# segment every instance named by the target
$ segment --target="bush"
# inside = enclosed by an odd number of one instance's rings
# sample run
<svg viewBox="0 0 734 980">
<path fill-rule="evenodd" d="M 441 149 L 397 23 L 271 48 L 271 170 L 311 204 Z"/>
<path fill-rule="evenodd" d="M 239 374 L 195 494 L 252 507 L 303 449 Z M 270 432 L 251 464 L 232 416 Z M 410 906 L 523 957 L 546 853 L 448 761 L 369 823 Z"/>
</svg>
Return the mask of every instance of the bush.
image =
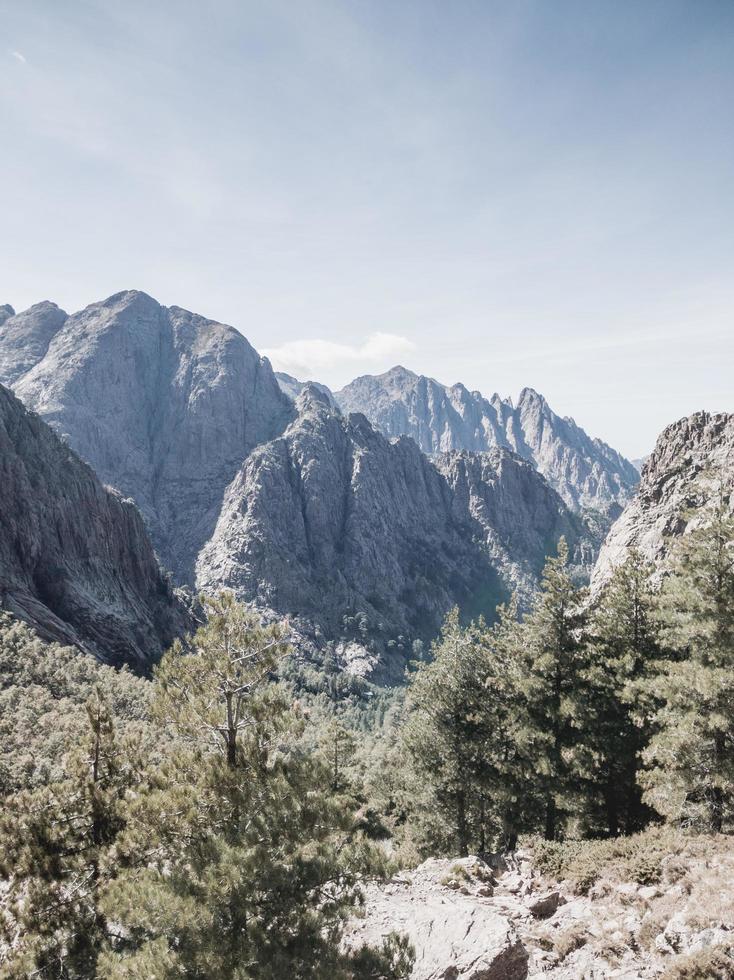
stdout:
<svg viewBox="0 0 734 980">
<path fill-rule="evenodd" d="M 534 839 L 530 842 L 536 866 L 544 874 L 556 880 L 565 880 L 577 894 L 587 894 L 591 887 L 602 878 L 623 882 L 632 882 L 642 885 L 658 884 L 663 876 L 665 859 L 681 850 L 687 842 L 685 836 L 669 829 L 654 828 L 638 835 L 602 840 L 549 841 Z"/>
<path fill-rule="evenodd" d="M 659 980 L 734 980 L 734 958 L 732 954 L 732 947 L 728 945 L 720 945 L 691 954 L 677 957 L 661 976 Z"/>
</svg>

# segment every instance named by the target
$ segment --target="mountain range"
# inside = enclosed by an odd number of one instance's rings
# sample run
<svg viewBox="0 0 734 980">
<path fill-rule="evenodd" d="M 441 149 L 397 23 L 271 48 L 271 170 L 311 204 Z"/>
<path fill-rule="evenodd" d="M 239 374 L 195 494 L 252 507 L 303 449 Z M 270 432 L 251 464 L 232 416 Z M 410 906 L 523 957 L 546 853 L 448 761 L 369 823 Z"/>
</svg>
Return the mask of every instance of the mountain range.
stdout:
<svg viewBox="0 0 734 980">
<path fill-rule="evenodd" d="M 143 611 L 152 659 L 185 613 L 156 562 L 152 548 L 177 585 L 212 591 L 226 586 L 270 614 L 289 617 L 300 635 L 316 642 L 353 641 L 371 647 L 371 663 L 386 663 L 390 648 L 434 636 L 447 610 L 457 604 L 465 615 L 489 614 L 515 590 L 523 602 L 535 587 L 545 559 L 566 536 L 577 576 L 588 577 L 608 524 L 634 496 L 638 471 L 617 452 L 552 411 L 540 394 L 525 388 L 516 405 L 496 395 L 488 400 L 458 384 L 449 388 L 399 367 L 378 377 L 362 376 L 339 392 L 277 374 L 237 330 L 176 307 L 164 307 L 142 292 L 127 290 L 70 316 L 48 301 L 19 314 L 0 306 L 0 379 L 32 413 L 22 415 L 39 434 L 28 465 L 20 457 L 32 444 L 13 442 L 17 467 L 44 472 L 44 504 L 31 514 L 23 499 L 33 495 L 36 483 L 6 482 L 17 517 L 0 525 L 6 555 L 0 574 L 5 605 L 39 625 L 49 616 L 32 614 L 26 595 L 43 604 L 49 589 L 17 559 L 38 538 L 36 570 L 59 549 L 59 512 L 77 544 L 103 526 L 123 587 L 130 576 L 134 594 L 120 597 L 106 584 L 114 608 L 131 610 L 147 591 L 162 597 L 155 611 Z M 80 623 L 91 623 L 104 605 L 95 601 L 84 611 L 58 617 L 97 655 L 115 660 L 137 659 L 144 639 L 106 641 L 95 626 L 85 640 Z M 86 502 L 67 508 L 83 473 L 116 489 L 87 489 L 102 517 Z M 644 488 L 664 452 L 657 447 L 642 476 Z M 17 420 L 21 403 L 5 392 L 6 415 Z M 56 462 L 62 444 L 52 431 L 71 448 L 65 468 Z M 129 551 L 140 552 L 141 569 L 128 566 Z M 87 589 L 86 566 L 76 577 Z"/>
<path fill-rule="evenodd" d="M 510 399 L 494 394 L 488 400 L 479 391 L 470 391 L 462 384 L 447 386 L 399 366 L 381 375 L 359 377 L 334 395 L 337 403 L 345 412 L 359 411 L 388 436 L 410 435 L 427 454 L 453 450 L 484 451 L 499 446 L 509 448 L 528 461 L 543 475 L 572 509 L 594 508 L 614 518 L 631 497 L 639 478 L 636 468 L 619 453 L 600 440 L 591 438 L 570 418 L 559 418 L 540 394 L 530 388 L 522 389 L 516 407 Z"/>
</svg>

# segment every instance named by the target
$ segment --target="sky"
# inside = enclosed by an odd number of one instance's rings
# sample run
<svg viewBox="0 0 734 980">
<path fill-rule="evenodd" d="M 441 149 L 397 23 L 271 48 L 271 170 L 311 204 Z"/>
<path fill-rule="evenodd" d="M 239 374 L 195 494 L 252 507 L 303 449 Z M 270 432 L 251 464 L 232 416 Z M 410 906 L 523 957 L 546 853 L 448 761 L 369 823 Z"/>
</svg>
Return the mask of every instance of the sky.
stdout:
<svg viewBox="0 0 734 980">
<path fill-rule="evenodd" d="M 397 362 L 445 382 L 515 397 L 524 385 L 542 391 L 553 408 L 633 458 L 648 453 L 663 426 L 695 410 L 734 411 L 734 1 L 711 0 L 211 0 L 207 3 L 153 0 L 0 0 L 0 299 L 19 310 L 47 298 L 71 312 L 123 289 L 141 288 L 166 305 L 181 306 L 236 326 L 277 368 L 339 388 L 358 374 L 383 372 Z"/>
</svg>

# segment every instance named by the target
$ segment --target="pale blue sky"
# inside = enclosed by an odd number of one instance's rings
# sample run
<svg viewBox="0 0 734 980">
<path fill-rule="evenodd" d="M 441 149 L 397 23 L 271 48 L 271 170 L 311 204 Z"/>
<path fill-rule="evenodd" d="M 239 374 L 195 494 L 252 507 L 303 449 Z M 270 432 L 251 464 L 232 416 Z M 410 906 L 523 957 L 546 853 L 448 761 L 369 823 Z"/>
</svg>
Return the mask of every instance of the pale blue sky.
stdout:
<svg viewBox="0 0 734 980">
<path fill-rule="evenodd" d="M 663 425 L 698 408 L 734 411 L 734 0 L 312 0 L 241 2 L 0 0 L 0 300 L 21 308 L 48 297 L 71 311 L 123 288 L 141 288 L 158 298 L 233 324 L 280 365 L 338 387 L 356 374 L 384 370 L 397 361 L 451 383 L 514 395 L 526 384 L 543 392 L 555 408 L 633 457 L 649 450 Z"/>
</svg>

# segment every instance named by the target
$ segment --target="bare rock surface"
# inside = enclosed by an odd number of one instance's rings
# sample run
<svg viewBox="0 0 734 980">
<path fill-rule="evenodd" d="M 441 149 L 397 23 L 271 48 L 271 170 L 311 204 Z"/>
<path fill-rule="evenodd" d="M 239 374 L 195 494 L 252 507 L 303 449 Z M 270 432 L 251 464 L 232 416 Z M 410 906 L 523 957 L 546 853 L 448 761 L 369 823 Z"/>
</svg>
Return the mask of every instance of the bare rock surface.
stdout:
<svg viewBox="0 0 734 980">
<path fill-rule="evenodd" d="M 224 490 L 251 449 L 281 433 L 293 414 L 292 404 L 279 388 L 267 359 L 261 358 L 237 330 L 175 307 L 165 308 L 143 292 L 125 291 L 68 317 L 47 303 L 6 320 L 0 329 L 0 365 L 24 404 L 41 414 L 103 480 L 135 499 L 146 519 L 159 555 L 181 583 L 191 582 L 196 555 L 214 529 Z"/>
<path fill-rule="evenodd" d="M 598 590 L 610 576 L 614 567 L 623 562 L 631 549 L 636 549 L 659 567 L 668 554 L 671 542 L 695 525 L 700 518 L 693 515 L 693 511 L 712 502 L 722 489 L 727 494 L 734 485 L 734 415 L 700 412 L 670 425 L 661 433 L 654 450 L 643 467 L 641 482 L 636 495 L 612 527 L 601 550 L 592 575 L 592 591 Z"/>
<path fill-rule="evenodd" d="M 0 384 L 12 387 L 19 378 L 41 360 L 47 352 L 51 342 L 66 321 L 68 315 L 52 302 L 41 302 L 16 315 L 11 306 L 0 307 Z"/>
<path fill-rule="evenodd" d="M 411 980 L 524 980 L 528 975 L 528 953 L 510 919 L 488 898 L 478 894 L 483 888 L 482 882 L 492 879 L 490 868 L 474 858 L 455 861 L 431 859 L 410 872 L 404 872 L 385 887 L 372 886 L 366 890 L 365 917 L 352 919 L 345 938 L 348 945 L 377 944 L 392 931 L 408 936 L 417 954 Z"/>
<path fill-rule="evenodd" d="M 659 881 L 654 886 L 637 882 L 633 866 L 620 874 L 621 863 L 612 860 L 588 891 L 580 895 L 571 881 L 550 881 L 534 865 L 532 848 L 493 858 L 431 859 L 412 870 L 400 871 L 387 885 L 370 885 L 366 890 L 365 914 L 351 919 L 346 934 L 347 944 L 378 943 L 391 932 L 404 933 L 415 947 L 416 959 L 412 980 L 511 980 L 526 977 L 530 980 L 653 980 L 672 968 L 683 970 L 675 976 L 706 976 L 701 961 L 695 971 L 692 961 L 713 948 L 728 951 L 734 971 L 734 851 L 730 837 L 688 837 L 671 838 L 670 854 L 657 850 L 660 860 Z"/>
<path fill-rule="evenodd" d="M 571 418 L 562 418 L 555 414 L 542 396 L 530 388 L 523 389 L 516 406 L 495 394 L 489 399 L 461 384 L 447 386 L 398 366 L 382 375 L 359 377 L 334 395 L 344 412 L 360 411 L 388 436 L 411 435 L 424 452 L 431 454 L 453 450 L 483 451 L 499 446 L 507 447 L 532 463 L 573 509 L 594 508 L 615 516 L 631 496 L 639 478 L 635 466 L 599 439 L 590 438 Z"/>
<path fill-rule="evenodd" d="M 332 392 L 327 386 L 313 381 L 309 381 L 303 382 L 288 374 L 283 372 L 275 372 L 275 377 L 282 391 L 295 402 L 299 396 L 309 384 L 326 396 L 332 408 L 338 409 L 336 401 Z"/>
<path fill-rule="evenodd" d="M 143 669 L 156 660 L 176 635 L 188 626 L 188 617 L 159 566 L 136 505 L 102 485 L 92 470 L 37 416 L 27 411 L 9 391 L 0 385 L 0 605 L 34 627 L 43 638 L 75 645 L 112 664 L 126 662 Z"/>
<path fill-rule="evenodd" d="M 228 488 L 214 536 L 202 550 L 196 570 L 199 588 L 231 587 L 242 599 L 317 622 L 326 634 L 337 635 L 344 617 L 364 614 L 370 636 L 426 638 L 434 634 L 447 610 L 457 603 L 468 614 L 491 614 L 515 587 L 527 592 L 536 580 L 546 554 L 554 549 L 561 534 L 568 535 L 572 548 L 584 555 L 583 526 L 536 471 L 512 453 L 502 449 L 479 456 L 452 453 L 432 463 L 409 437 L 390 442 L 357 413 L 345 418 L 333 410 L 322 393 L 311 386 L 298 398 L 298 417 L 281 437 L 254 450 Z"/>
</svg>

